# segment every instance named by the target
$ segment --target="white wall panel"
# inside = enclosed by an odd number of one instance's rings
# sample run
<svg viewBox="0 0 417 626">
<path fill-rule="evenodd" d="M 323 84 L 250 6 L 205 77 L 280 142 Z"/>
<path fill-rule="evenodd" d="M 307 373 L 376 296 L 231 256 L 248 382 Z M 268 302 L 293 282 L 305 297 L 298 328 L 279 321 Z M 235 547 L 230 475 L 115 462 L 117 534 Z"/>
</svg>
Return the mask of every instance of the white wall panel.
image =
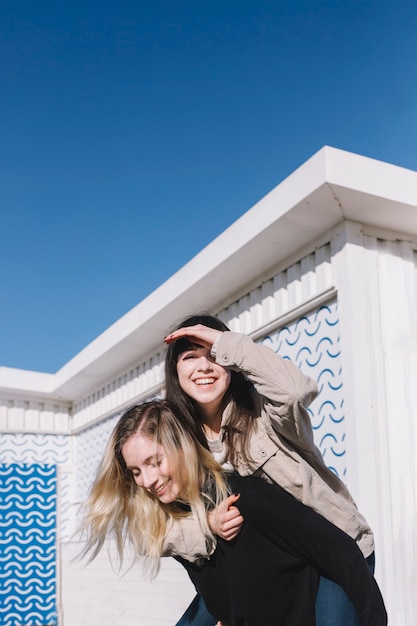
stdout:
<svg viewBox="0 0 417 626">
<path fill-rule="evenodd" d="M 380 375 L 375 382 L 375 393 L 384 409 L 377 415 L 379 438 L 378 494 L 381 502 L 381 533 L 382 561 L 381 568 L 385 580 L 384 589 L 391 614 L 398 624 L 417 624 L 417 603 L 415 593 L 417 577 L 417 463 L 416 459 L 417 441 L 416 419 L 417 415 L 417 316 L 417 256 L 415 245 L 411 243 L 378 239 L 367 236 L 364 241 L 367 249 L 377 256 L 378 292 L 373 303 L 372 319 L 379 319 L 380 335 L 380 348 L 372 346 L 381 360 L 379 365 Z"/>
<path fill-rule="evenodd" d="M 392 623 L 413 626 L 417 623 L 417 600 L 411 589 L 416 588 L 417 472 L 415 457 L 416 446 L 417 364 L 416 320 L 417 296 L 416 244 L 398 240 L 395 235 L 375 236 L 368 228 L 365 235 L 361 224 L 345 223 L 338 230 L 335 240 L 333 263 L 339 304 L 346 410 L 353 418 L 347 422 L 347 445 L 350 486 L 358 503 L 374 530 L 376 541 L 376 577 L 381 586 Z"/>
</svg>

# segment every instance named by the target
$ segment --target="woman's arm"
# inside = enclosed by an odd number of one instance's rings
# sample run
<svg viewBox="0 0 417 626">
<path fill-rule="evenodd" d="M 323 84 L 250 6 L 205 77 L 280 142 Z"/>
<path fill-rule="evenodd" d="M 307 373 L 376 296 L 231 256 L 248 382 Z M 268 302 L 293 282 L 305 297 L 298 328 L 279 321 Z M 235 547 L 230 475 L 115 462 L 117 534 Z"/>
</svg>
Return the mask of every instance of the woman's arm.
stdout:
<svg viewBox="0 0 417 626">
<path fill-rule="evenodd" d="M 312 402 L 317 395 L 317 384 L 303 373 L 292 361 L 282 358 L 269 347 L 256 343 L 246 335 L 229 331 L 223 332 L 200 325 L 181 328 L 165 337 L 165 342 L 169 344 L 184 336 L 210 350 L 215 346 L 216 354 L 216 361 L 223 366 L 240 371 L 252 381 L 259 394 L 275 402 L 288 405 L 296 401 L 301 403 L 306 407 Z"/>
<path fill-rule="evenodd" d="M 284 359 L 267 346 L 253 341 L 250 337 L 238 333 L 224 332 L 218 338 L 216 349 L 216 361 L 222 365 L 242 372 L 254 385 L 259 394 L 279 405 L 288 406 L 298 403 L 307 408 L 318 394 L 317 383 L 304 374 L 298 366 L 288 359 Z"/>
<path fill-rule="evenodd" d="M 271 425 L 274 430 L 291 442 L 297 448 L 310 452 L 315 449 L 313 433 L 310 417 L 306 409 L 315 398 L 318 392 L 316 383 L 302 372 L 300 368 L 288 359 L 284 359 L 267 346 L 256 343 L 248 336 L 230 332 L 225 332 L 218 338 L 216 357 L 216 362 L 224 366 L 228 365 L 232 369 L 240 371 L 253 384 L 258 396 L 261 414 Z"/>
<path fill-rule="evenodd" d="M 168 526 L 163 548 L 163 556 L 180 556 L 187 560 L 192 562 L 201 558 L 209 558 L 214 550 L 208 552 L 207 547 L 206 539 L 198 521 L 191 515 L 177 520 L 170 519 Z M 235 502 L 239 499 L 239 494 L 233 494 L 212 510 L 208 515 L 209 526 L 214 535 L 216 535 L 227 541 L 233 540 L 239 533 L 242 527 L 244 521 L 239 509 L 235 506 Z"/>
</svg>

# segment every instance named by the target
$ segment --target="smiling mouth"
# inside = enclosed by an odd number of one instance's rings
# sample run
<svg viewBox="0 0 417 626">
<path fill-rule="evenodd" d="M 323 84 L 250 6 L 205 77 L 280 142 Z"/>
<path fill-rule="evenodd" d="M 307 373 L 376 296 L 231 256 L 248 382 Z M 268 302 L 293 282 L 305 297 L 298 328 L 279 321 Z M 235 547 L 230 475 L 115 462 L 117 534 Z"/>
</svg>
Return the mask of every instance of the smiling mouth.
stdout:
<svg viewBox="0 0 417 626">
<path fill-rule="evenodd" d="M 198 379 L 194 381 L 196 385 L 201 386 L 212 384 L 216 381 L 215 380 L 214 378 L 204 378 L 202 379 Z"/>
<path fill-rule="evenodd" d="M 151 490 L 156 496 L 159 496 L 166 488 L 169 482 L 169 480 L 167 481 L 158 487 Z"/>
</svg>

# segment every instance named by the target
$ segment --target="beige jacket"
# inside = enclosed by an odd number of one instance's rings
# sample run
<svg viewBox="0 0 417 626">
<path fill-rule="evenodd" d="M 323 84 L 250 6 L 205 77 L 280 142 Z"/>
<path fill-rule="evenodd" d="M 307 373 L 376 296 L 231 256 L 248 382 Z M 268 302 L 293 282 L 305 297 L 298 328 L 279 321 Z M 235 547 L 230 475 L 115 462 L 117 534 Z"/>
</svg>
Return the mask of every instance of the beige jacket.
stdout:
<svg viewBox="0 0 417 626">
<path fill-rule="evenodd" d="M 249 468 L 243 464 L 236 468 L 241 475 L 260 473 L 263 477 L 279 484 L 299 500 L 319 513 L 356 540 L 365 557 L 369 556 L 374 548 L 373 534 L 365 519 L 359 512 L 346 486 L 325 464 L 320 452 L 314 443 L 311 422 L 306 408 L 317 395 L 317 385 L 313 380 L 304 375 L 294 363 L 279 356 L 269 347 L 255 343 L 247 336 L 232 332 L 223 332 L 216 347 L 216 363 L 241 372 L 253 383 L 257 393 L 258 414 L 257 427 L 250 441 L 249 450 L 256 467 Z M 199 556 L 208 556 L 204 538 L 196 521 L 191 517 L 170 524 L 165 543 L 165 555 L 180 555 L 189 560 L 194 560 Z M 228 405 L 223 414 L 222 423 L 227 422 L 230 409 Z"/>
</svg>

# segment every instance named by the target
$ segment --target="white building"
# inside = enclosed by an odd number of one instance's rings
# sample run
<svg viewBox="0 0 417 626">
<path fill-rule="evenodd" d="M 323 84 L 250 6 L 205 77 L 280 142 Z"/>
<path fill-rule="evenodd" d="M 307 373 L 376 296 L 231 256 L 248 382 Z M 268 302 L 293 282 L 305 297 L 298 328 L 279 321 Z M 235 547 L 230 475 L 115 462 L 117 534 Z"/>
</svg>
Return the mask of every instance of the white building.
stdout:
<svg viewBox="0 0 417 626">
<path fill-rule="evenodd" d="M 112 568 L 106 551 L 87 569 L 72 559 L 80 547 L 70 540 L 76 513 L 75 503 L 84 499 L 110 432 L 122 410 L 135 402 L 163 394 L 163 337 L 176 321 L 188 314 L 207 309 L 220 317 L 234 330 L 248 334 L 295 360 L 300 367 L 319 382 L 320 394 L 310 410 L 316 439 L 327 463 L 344 479 L 375 532 L 377 551 L 376 577 L 385 597 L 391 625 L 414 626 L 417 622 L 417 430 L 416 421 L 417 391 L 417 173 L 326 146 L 288 177 L 160 287 L 100 335 L 54 375 L 0 367 L 1 490 L 0 523 L 3 532 L 0 541 L 0 625 L 119 626 L 173 626 L 195 593 L 183 569 L 171 559 L 165 559 L 157 581 L 147 582 L 136 565 L 121 577 Z"/>
</svg>

